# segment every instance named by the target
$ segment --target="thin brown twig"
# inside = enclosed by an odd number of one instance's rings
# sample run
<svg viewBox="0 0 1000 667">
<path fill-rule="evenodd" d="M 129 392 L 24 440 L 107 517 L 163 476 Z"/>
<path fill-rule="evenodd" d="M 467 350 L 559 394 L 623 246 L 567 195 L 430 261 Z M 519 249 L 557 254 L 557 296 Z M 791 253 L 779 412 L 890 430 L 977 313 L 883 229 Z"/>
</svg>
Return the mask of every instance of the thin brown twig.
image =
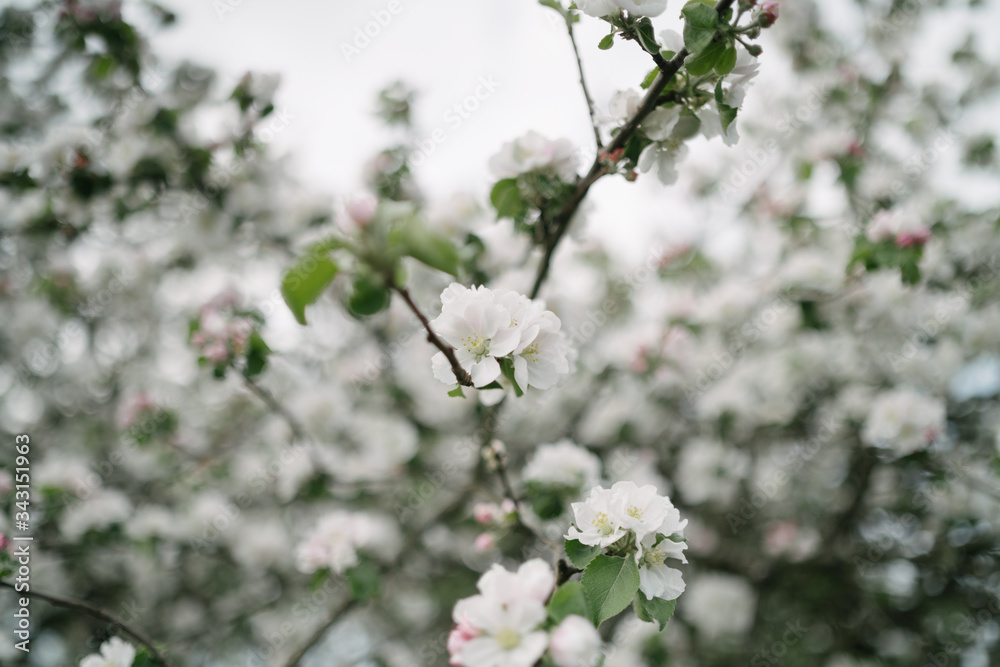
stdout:
<svg viewBox="0 0 1000 667">
<path fill-rule="evenodd" d="M 683 47 L 670 61 L 666 61 L 660 54 L 651 54 L 660 71 L 644 97 L 639 108 L 617 134 L 603 152 L 599 152 L 586 175 L 578 179 L 573 192 L 563 206 L 553 214 L 552 221 L 555 226 L 553 231 L 548 237 L 530 297 L 536 298 L 548 274 L 553 254 L 566 231 L 573 217 L 594 183 L 607 173 L 604 160 L 606 155 L 626 146 L 642 122 L 658 106 L 660 94 L 681 68 L 685 58 L 690 54 Z M 730 8 L 735 0 L 719 0 L 715 8 L 718 13 L 722 14 Z"/>
<path fill-rule="evenodd" d="M 576 40 L 570 13 L 567 12 L 564 17 L 575 57 L 578 71 L 580 84 L 586 101 L 596 143 L 598 154 L 602 150 L 603 144 L 596 116 L 596 108 L 589 90 L 585 77 L 581 58 Z"/>
<path fill-rule="evenodd" d="M 130 626 L 113 614 L 101 608 L 86 602 L 40 592 L 36 590 L 17 591 L 19 594 L 43 600 L 55 606 L 81 612 L 120 627 L 123 631 L 148 649 L 153 657 L 160 663 L 166 667 L 174 667 L 172 662 L 157 649 L 151 639 L 138 630 Z M 0 585 L 16 591 L 14 584 L 6 581 L 0 581 Z"/>
<path fill-rule="evenodd" d="M 442 341 L 432 329 L 429 321 L 413 300 L 407 288 L 395 285 L 391 288 L 400 295 L 414 314 L 418 317 L 427 333 L 427 340 L 441 351 L 448 360 L 458 383 L 464 386 L 473 386 L 471 377 L 458 361 L 453 347 Z"/>
<path fill-rule="evenodd" d="M 304 657 L 325 635 L 334 624 L 346 613 L 347 613 L 357 606 L 358 602 L 355 598 L 348 598 L 341 606 L 332 613 L 331 617 L 313 632 L 310 636 L 303 644 L 288 660 L 285 664 L 285 667 L 296 667 Z"/>
<path fill-rule="evenodd" d="M 296 439 L 303 442 L 308 440 L 304 427 L 298 422 L 297 418 L 266 389 L 258 384 L 250 377 L 243 375 L 244 381 L 247 388 L 265 403 L 270 410 L 282 418 L 288 425 Z"/>
</svg>

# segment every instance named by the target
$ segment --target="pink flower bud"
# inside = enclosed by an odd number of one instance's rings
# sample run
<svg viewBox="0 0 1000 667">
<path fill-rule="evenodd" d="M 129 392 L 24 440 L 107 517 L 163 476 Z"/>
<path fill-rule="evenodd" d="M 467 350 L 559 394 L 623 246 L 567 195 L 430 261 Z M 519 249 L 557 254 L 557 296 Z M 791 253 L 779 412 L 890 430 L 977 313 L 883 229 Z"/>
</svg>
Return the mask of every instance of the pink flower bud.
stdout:
<svg viewBox="0 0 1000 667">
<path fill-rule="evenodd" d="M 509 499 L 504 499 L 500 505 L 500 509 L 503 515 L 508 515 L 513 513 L 517 511 L 517 507 L 513 500 Z"/>
<path fill-rule="evenodd" d="M 475 539 L 474 546 L 478 552 L 485 552 L 491 550 L 495 547 L 495 541 L 492 535 L 488 533 L 482 533 Z"/>
<path fill-rule="evenodd" d="M 373 195 L 365 194 L 353 198 L 347 202 L 346 207 L 347 212 L 352 221 L 359 227 L 365 227 L 374 218 L 378 204 L 377 200 Z"/>
<path fill-rule="evenodd" d="M 218 363 L 226 361 L 229 355 L 227 347 L 222 342 L 214 341 L 204 347 L 203 355 L 209 362 Z"/>
<path fill-rule="evenodd" d="M 771 1 L 761 3 L 760 17 L 759 18 L 761 27 L 769 27 L 775 23 L 779 15 L 779 7 L 777 2 Z"/>
<path fill-rule="evenodd" d="M 925 228 L 912 231 L 908 231 L 900 232 L 896 237 L 896 243 L 900 248 L 923 246 L 930 239 L 930 231 Z"/>
<path fill-rule="evenodd" d="M 494 504 L 490 503 L 479 503 L 474 507 L 473 516 L 476 522 L 484 525 L 488 525 L 494 523 L 498 519 L 499 511 L 498 507 Z"/>
<path fill-rule="evenodd" d="M 9 543 L 8 539 L 4 533 L 0 533 L 0 551 L 6 550 Z"/>
</svg>

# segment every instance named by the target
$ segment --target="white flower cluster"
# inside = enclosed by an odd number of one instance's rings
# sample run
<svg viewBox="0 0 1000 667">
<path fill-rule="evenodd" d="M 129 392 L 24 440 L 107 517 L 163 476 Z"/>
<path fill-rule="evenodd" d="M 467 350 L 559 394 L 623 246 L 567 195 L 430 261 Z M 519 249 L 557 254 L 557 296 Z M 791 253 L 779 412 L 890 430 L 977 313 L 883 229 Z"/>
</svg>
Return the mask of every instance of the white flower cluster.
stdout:
<svg viewBox="0 0 1000 667">
<path fill-rule="evenodd" d="M 398 550 L 400 538 L 397 527 L 387 518 L 363 512 L 334 511 L 322 518 L 307 539 L 299 545 L 296 555 L 298 570 L 307 574 L 326 568 L 339 574 L 359 563 L 359 552 L 391 560 Z"/>
<path fill-rule="evenodd" d="M 666 10 L 667 0 L 577 0 L 577 7 L 586 14 L 595 17 L 603 17 L 619 13 L 622 9 L 634 16 L 644 16 L 653 17 L 658 16 Z"/>
<path fill-rule="evenodd" d="M 540 302 L 532 300 L 511 290 L 492 290 L 484 286 L 469 288 L 453 282 L 441 295 L 443 305 L 441 315 L 430 323 L 434 332 L 455 349 L 458 362 L 470 375 L 476 388 L 484 387 L 501 378 L 501 359 L 508 358 L 512 364 L 514 380 L 523 392 L 530 386 L 544 390 L 554 385 L 560 376 L 569 372 L 568 345 L 560 329 L 561 321 Z M 445 355 L 439 352 L 431 361 L 435 378 L 446 384 L 456 384 L 457 380 Z"/>
<path fill-rule="evenodd" d="M 674 131 L 681 118 L 682 106 L 661 106 L 649 114 L 640 125 L 640 131 L 653 141 L 640 154 L 637 165 L 644 174 L 655 168 L 659 179 L 665 185 L 674 184 L 679 176 L 678 165 L 686 158 L 688 151 L 684 137 L 675 135 Z M 722 92 L 724 105 L 735 108 L 740 107 L 752 79 L 756 76 L 759 65 L 758 60 L 741 46 L 737 46 L 737 62 L 733 69 L 726 77 Z M 733 146 L 738 140 L 737 124 L 734 119 L 723 132 L 719 106 L 713 102 L 703 105 L 696 112 L 701 132 L 708 140 L 720 135 L 727 146 Z M 609 104 L 610 115 L 618 122 L 623 122 L 635 114 L 641 103 L 642 97 L 636 90 L 625 90 L 614 95 Z M 665 30 L 660 33 L 660 44 L 667 51 L 679 52 L 684 46 L 682 35 L 673 30 Z M 607 0 L 599 0 L 604 4 L 624 5 L 629 3 L 612 3 Z M 651 5 L 660 3 L 644 3 Z"/>
<path fill-rule="evenodd" d="M 490 158 L 489 167 L 495 176 L 502 179 L 516 177 L 523 173 L 546 170 L 551 171 L 565 181 L 574 179 L 577 160 L 573 144 L 567 139 L 551 140 L 534 131 L 530 131 L 524 136 L 512 141 L 504 143 L 499 152 Z"/>
<path fill-rule="evenodd" d="M 679 512 L 667 497 L 658 495 L 655 486 L 649 485 L 640 487 L 629 481 L 616 482 L 610 489 L 595 487 L 585 502 L 572 504 L 576 525 L 570 527 L 565 538 L 578 541 L 585 545 L 606 548 L 616 544 L 634 545 L 634 556 L 640 574 L 640 589 L 648 598 L 677 599 L 684 590 L 685 585 L 680 571 L 665 565 L 667 557 L 687 562 L 684 552 L 686 543 L 671 538 L 679 539 L 688 520 L 681 520 Z"/>
<path fill-rule="evenodd" d="M 600 637 L 592 624 L 579 616 L 568 615 L 549 635 L 542 627 L 547 617 L 546 602 L 555 587 L 555 576 L 550 565 L 536 558 L 521 565 L 515 573 L 496 564 L 480 578 L 477 584 L 480 594 L 457 601 L 453 611 L 453 619 L 456 625 L 448 637 L 449 664 L 467 667 L 531 667 L 549 650 L 552 661 L 558 667 L 585 667 L 596 664 L 601 642 Z"/>
<path fill-rule="evenodd" d="M 544 444 L 539 446 L 525 466 L 522 475 L 524 482 L 548 486 L 557 486 L 573 489 L 581 489 L 592 488 L 599 483 L 601 475 L 601 460 L 593 453 L 566 438 L 554 444 Z"/>
<path fill-rule="evenodd" d="M 898 456 L 905 456 L 925 448 L 941 434 L 945 425 L 945 407 L 942 401 L 927 396 L 905 387 L 880 394 L 875 399 L 862 433 L 862 439 L 869 444 L 889 448 Z"/>
<path fill-rule="evenodd" d="M 91 654 L 81 660 L 78 667 L 132 667 L 136 654 L 136 650 L 132 645 L 118 637 L 113 637 L 101 645 L 98 654 Z"/>
</svg>

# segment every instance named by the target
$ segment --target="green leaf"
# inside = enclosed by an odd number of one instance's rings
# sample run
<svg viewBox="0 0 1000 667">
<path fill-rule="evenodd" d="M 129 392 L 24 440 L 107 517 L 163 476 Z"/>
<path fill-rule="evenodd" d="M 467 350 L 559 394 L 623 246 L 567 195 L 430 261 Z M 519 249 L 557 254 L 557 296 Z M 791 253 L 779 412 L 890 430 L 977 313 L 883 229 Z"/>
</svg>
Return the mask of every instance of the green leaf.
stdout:
<svg viewBox="0 0 1000 667">
<path fill-rule="evenodd" d="M 693 137 L 699 133 L 701 122 L 694 112 L 687 108 L 683 108 L 680 113 L 680 117 L 672 133 L 673 138 L 684 140 Z"/>
<path fill-rule="evenodd" d="M 581 580 L 588 605 L 592 614 L 591 618 L 597 626 L 624 610 L 633 600 L 639 587 L 639 571 L 634 559 L 600 555 L 592 560 L 583 573 Z"/>
<path fill-rule="evenodd" d="M 693 55 L 687 57 L 684 64 L 686 69 L 690 75 L 699 76 L 706 74 L 712 70 L 721 57 L 727 47 L 719 42 L 712 42 L 706 47 Z"/>
<path fill-rule="evenodd" d="M 636 23 L 636 30 L 639 42 L 645 50 L 653 54 L 659 53 L 660 47 L 655 36 L 655 31 L 651 21 L 648 17 L 644 17 Z"/>
<path fill-rule="evenodd" d="M 524 392 L 522 388 L 518 384 L 515 378 L 514 361 L 509 357 L 504 357 L 499 360 L 501 369 L 503 376 L 511 382 L 515 391 L 515 396 L 519 397 L 523 396 Z"/>
<path fill-rule="evenodd" d="M 682 14 L 685 19 L 685 25 L 683 33 L 685 46 L 690 53 L 697 54 L 708 46 L 714 37 L 718 26 L 718 15 L 714 8 L 700 2 L 690 3 L 682 9 Z"/>
<path fill-rule="evenodd" d="M 723 133 L 728 132 L 728 128 L 736 119 L 738 112 L 738 108 L 719 103 L 721 104 L 717 104 Z"/>
<path fill-rule="evenodd" d="M 654 67 L 647 75 L 643 81 L 640 85 L 643 90 L 647 90 L 654 82 L 659 71 L 659 67 Z"/>
<path fill-rule="evenodd" d="M 257 331 L 253 331 L 250 336 L 248 342 L 248 349 L 246 359 L 246 367 L 245 374 L 249 377 L 253 377 L 261 373 L 265 367 L 271 350 Z"/>
<path fill-rule="evenodd" d="M 148 648 L 142 646 L 137 652 L 133 662 L 130 667 L 145 667 L 158 664 L 156 660 L 150 655 Z"/>
<path fill-rule="evenodd" d="M 454 389 L 448 392 L 448 396 L 455 397 L 466 398 L 462 389 L 461 384 Z"/>
<path fill-rule="evenodd" d="M 450 239 L 414 220 L 409 220 L 393 231 L 392 240 L 403 255 L 410 256 L 428 266 L 457 277 L 459 265 L 459 254 L 457 249 Z"/>
<path fill-rule="evenodd" d="M 322 568 L 314 573 L 310 580 L 309 587 L 311 591 L 315 591 L 322 587 L 330 575 L 330 570 L 327 568 Z"/>
<path fill-rule="evenodd" d="M 391 299 L 391 293 L 379 279 L 363 274 L 355 279 L 353 286 L 354 290 L 348 302 L 348 310 L 356 317 L 373 315 L 388 307 Z"/>
<path fill-rule="evenodd" d="M 589 620 L 590 616 L 581 581 L 569 581 L 560 586 L 552 595 L 547 605 L 549 618 L 556 625 L 569 615 L 578 615 Z"/>
<path fill-rule="evenodd" d="M 540 519 L 554 519 L 558 517 L 563 513 L 565 506 L 562 498 L 560 494 L 553 491 L 536 493 L 532 499 L 532 510 Z"/>
<path fill-rule="evenodd" d="M 729 42 L 719 59 L 714 66 L 715 72 L 721 76 L 729 74 L 734 69 L 737 59 L 737 52 L 733 43 Z"/>
<path fill-rule="evenodd" d="M 117 65 L 117 60 L 107 55 L 101 54 L 94 57 L 91 61 L 89 68 L 89 74 L 94 80 L 101 81 L 109 77 L 113 72 Z"/>
<path fill-rule="evenodd" d="M 639 592 L 634 601 L 634 606 L 637 617 L 641 620 L 647 622 L 658 622 L 660 631 L 663 630 L 673 614 L 676 606 L 676 600 L 666 600 L 659 598 L 647 599 L 644 593 Z"/>
<path fill-rule="evenodd" d="M 549 7 L 561 13 L 565 12 L 560 3 L 556 0 L 539 0 L 539 4 L 543 6 Z"/>
<path fill-rule="evenodd" d="M 366 602 L 377 597 L 381 591 L 381 575 L 377 568 L 369 561 L 361 560 L 358 565 L 346 570 L 345 574 L 353 597 L 360 602 Z"/>
<path fill-rule="evenodd" d="M 598 48 L 601 50 L 607 50 L 611 49 L 614 43 L 614 33 L 612 33 L 607 35 L 599 41 Z"/>
<path fill-rule="evenodd" d="M 302 325 L 306 324 L 305 307 L 316 302 L 338 273 L 338 267 L 325 252 L 314 250 L 297 262 L 283 277 L 281 288 L 282 296 L 298 322 Z"/>
<path fill-rule="evenodd" d="M 591 546 L 582 544 L 579 540 L 566 539 L 564 545 L 567 556 L 572 564 L 578 569 L 583 570 L 603 549 L 599 546 Z"/>
<path fill-rule="evenodd" d="M 522 195 L 515 179 L 509 178 L 497 182 L 492 189 L 490 196 L 490 200 L 498 214 L 498 218 L 511 218 L 516 220 L 522 217 L 527 213 L 529 206 Z"/>
</svg>

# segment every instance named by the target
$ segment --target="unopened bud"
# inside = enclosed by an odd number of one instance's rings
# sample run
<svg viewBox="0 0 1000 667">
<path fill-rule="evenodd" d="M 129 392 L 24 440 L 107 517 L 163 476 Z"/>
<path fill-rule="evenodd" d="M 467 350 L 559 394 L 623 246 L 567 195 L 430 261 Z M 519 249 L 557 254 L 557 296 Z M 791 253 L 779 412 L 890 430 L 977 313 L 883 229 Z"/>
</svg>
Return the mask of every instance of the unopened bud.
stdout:
<svg viewBox="0 0 1000 667">
<path fill-rule="evenodd" d="M 779 15 L 779 7 L 777 2 L 771 1 L 762 3 L 760 10 L 759 23 L 762 28 L 766 28 L 769 27 L 775 23 Z"/>
<path fill-rule="evenodd" d="M 485 552 L 493 549 L 495 545 L 495 541 L 492 535 L 488 533 L 481 533 L 475 540 L 474 545 L 476 550 L 480 552 Z"/>
<path fill-rule="evenodd" d="M 347 202 L 346 207 L 347 212 L 352 221 L 359 227 L 364 227 L 374 218 L 378 203 L 377 199 L 373 195 L 366 194 L 352 198 Z"/>
</svg>

